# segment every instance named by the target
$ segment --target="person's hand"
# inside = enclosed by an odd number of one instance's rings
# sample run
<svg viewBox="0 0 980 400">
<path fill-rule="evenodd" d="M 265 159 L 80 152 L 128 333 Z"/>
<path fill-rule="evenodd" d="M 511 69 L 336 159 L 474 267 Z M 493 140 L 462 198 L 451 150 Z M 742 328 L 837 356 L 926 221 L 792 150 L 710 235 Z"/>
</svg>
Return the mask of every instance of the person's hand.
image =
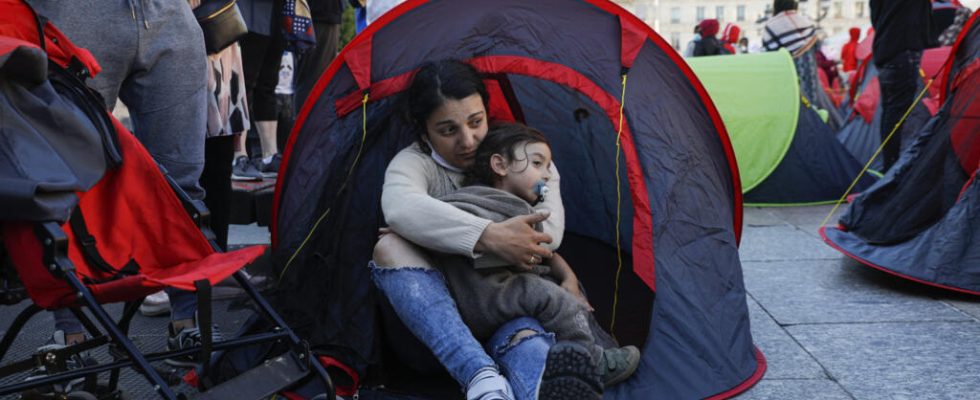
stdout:
<svg viewBox="0 0 980 400">
<path fill-rule="evenodd" d="M 561 287 L 570 293 L 590 312 L 594 312 L 594 309 L 588 301 L 585 295 L 581 291 L 579 283 L 577 279 L 574 275 L 570 275 L 563 280 L 560 285 Z"/>
<path fill-rule="evenodd" d="M 379 227 L 378 232 L 378 236 L 379 238 L 384 236 L 385 235 L 394 232 L 388 227 Z"/>
<path fill-rule="evenodd" d="M 196 8 L 201 5 L 201 0 L 188 0 L 188 3 L 190 7 L 192 10 Z"/>
<path fill-rule="evenodd" d="M 552 252 L 539 244 L 542 243 L 549 243 L 553 240 L 550 235 L 534 230 L 534 225 L 547 219 L 550 213 L 543 211 L 511 218 L 501 222 L 488 225 L 479 239 L 476 246 L 475 251 L 490 253 L 499 257 L 510 264 L 515 266 L 521 270 L 528 271 L 532 270 L 533 266 L 539 264 L 545 259 L 552 257 Z"/>
</svg>

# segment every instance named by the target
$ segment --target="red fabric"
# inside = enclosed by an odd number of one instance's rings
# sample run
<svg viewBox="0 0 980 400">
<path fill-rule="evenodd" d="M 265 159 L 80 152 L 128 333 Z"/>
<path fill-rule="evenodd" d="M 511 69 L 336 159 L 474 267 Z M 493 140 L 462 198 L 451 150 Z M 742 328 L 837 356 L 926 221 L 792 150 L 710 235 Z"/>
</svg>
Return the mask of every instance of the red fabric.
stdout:
<svg viewBox="0 0 980 400">
<path fill-rule="evenodd" d="M 721 40 L 728 45 L 737 43 L 740 37 L 741 31 L 739 26 L 731 23 L 727 23 L 723 31 Z"/>
<path fill-rule="evenodd" d="M 966 85 L 956 97 L 950 99 L 952 106 L 950 110 L 950 120 L 954 120 L 955 124 L 951 130 L 951 140 L 953 148 L 965 172 L 969 174 L 974 172 L 980 164 L 980 99 L 976 98 L 976 92 L 980 90 L 980 60 L 975 60 L 970 66 L 962 70 L 959 77 L 963 80 L 962 84 Z"/>
<path fill-rule="evenodd" d="M 36 21 L 33 11 L 21 0 L 0 0 L 0 36 L 19 39 L 34 45 L 40 46 Z M 96 75 L 102 70 L 93 56 L 87 50 L 77 47 L 49 22 L 44 25 L 43 32 L 45 36 L 45 47 L 49 58 L 63 67 L 67 66 L 73 57 L 78 58 L 88 69 L 92 76 Z"/>
<path fill-rule="evenodd" d="M 857 99 L 854 105 L 855 110 L 867 123 L 871 123 L 878 106 L 880 98 L 880 87 L 875 76 L 866 86 L 864 90 Z"/>
<path fill-rule="evenodd" d="M 711 37 L 715 36 L 719 32 L 720 26 L 718 20 L 714 19 L 706 19 L 699 22 L 700 32 L 701 37 Z"/>
<path fill-rule="evenodd" d="M 943 89 L 940 94 L 940 103 L 944 103 L 946 98 L 955 86 L 956 77 L 951 77 L 950 75 L 952 71 L 952 62 L 946 63 L 942 73 L 941 86 Z M 977 19 L 980 18 L 980 8 L 973 13 L 968 21 L 964 25 L 951 49 L 951 53 L 955 55 L 958 51 L 968 33 L 971 29 L 972 24 L 976 23 Z"/>
<path fill-rule="evenodd" d="M 493 121 L 500 121 L 515 122 L 516 119 L 500 84 L 497 80 L 489 79 L 484 80 L 490 102 L 488 106 L 489 119 Z"/>
<path fill-rule="evenodd" d="M 872 47 L 875 34 L 873 29 L 869 28 L 868 32 L 864 40 L 860 41 L 857 46 L 855 52 L 856 57 L 859 61 L 868 60 L 872 53 Z"/>
<path fill-rule="evenodd" d="M 647 26 L 635 18 L 628 18 L 627 15 L 620 15 L 619 19 L 621 27 L 621 65 L 626 68 L 631 68 L 634 61 L 646 40 L 647 36 L 642 28 Z"/>
<path fill-rule="evenodd" d="M 138 299 L 168 286 L 194 292 L 194 281 L 205 279 L 216 284 L 259 256 L 264 250 L 264 246 L 255 246 L 228 253 L 216 253 L 189 216 L 150 156 L 134 137 L 117 121 L 113 119 L 118 134 L 120 149 L 125 161 L 121 167 L 108 170 L 100 182 L 86 193 L 79 193 L 81 208 L 90 234 L 96 238 L 98 251 L 109 264 L 119 268 L 133 258 L 140 266 L 140 274 L 125 278 L 88 286 L 98 302 L 103 303 Z M 4 223 L 4 242 L 24 284 L 35 303 L 46 309 L 58 308 L 74 304 L 78 299 L 67 283 L 51 275 L 42 263 L 40 246 L 30 223 Z M 111 277 L 88 264 L 67 222 L 63 227 L 69 239 L 68 254 L 79 276 L 101 281 Z"/>
<path fill-rule="evenodd" d="M 853 40 L 846 43 L 842 48 L 840 57 L 842 61 L 842 65 L 843 71 L 849 72 L 854 71 L 857 67 L 857 60 L 856 51 L 858 44 L 857 40 Z"/>
</svg>

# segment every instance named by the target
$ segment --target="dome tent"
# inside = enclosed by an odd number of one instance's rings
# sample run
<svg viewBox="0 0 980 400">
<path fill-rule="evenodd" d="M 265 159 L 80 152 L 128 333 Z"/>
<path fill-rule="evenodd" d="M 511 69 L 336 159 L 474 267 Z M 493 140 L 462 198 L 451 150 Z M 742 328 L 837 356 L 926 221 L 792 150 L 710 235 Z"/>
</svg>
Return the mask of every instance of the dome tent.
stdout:
<svg viewBox="0 0 980 400">
<path fill-rule="evenodd" d="M 980 25 L 977 21 L 979 13 L 974 13 L 954 47 L 942 78 L 943 104 L 938 113 L 922 129 L 897 163 L 882 180 L 857 198 L 840 220 L 840 226 L 822 228 L 821 233 L 827 243 L 844 254 L 866 265 L 914 281 L 951 290 L 980 295 L 980 197 L 980 108 Z"/>
<path fill-rule="evenodd" d="M 644 354 L 636 375 L 606 393 L 609 399 L 731 397 L 762 378 L 766 361 L 752 343 L 737 245 L 741 226 L 741 193 L 733 152 L 721 120 L 700 84 L 678 54 L 646 25 L 609 1 L 558 0 L 436 1 L 411 0 L 395 8 L 352 41 L 324 73 L 300 113 L 287 147 L 274 202 L 273 234 L 274 258 L 282 270 L 280 289 L 299 301 L 280 303 L 284 315 L 306 332 L 314 348 L 360 371 L 378 360 L 375 340 L 383 335 L 375 321 L 372 287 L 367 265 L 382 218 L 379 201 L 387 161 L 417 137 L 398 115 L 399 98 L 419 64 L 448 57 L 466 60 L 483 73 L 489 90 L 491 119 L 520 120 L 548 135 L 562 178 L 562 191 L 566 212 L 566 236 L 560 251 L 581 277 L 602 325 L 609 327 L 614 315 L 620 322 L 611 330 L 622 344 L 637 344 Z M 617 278 L 616 238 L 620 238 L 623 265 L 619 290 L 614 289 Z M 623 107 L 622 142 L 616 141 Z"/>
<path fill-rule="evenodd" d="M 745 203 L 755 205 L 795 205 L 831 202 L 840 198 L 860 171 L 862 167 L 835 138 L 832 130 L 801 95 L 793 60 L 788 52 L 781 50 L 777 52 L 741 55 L 737 57 L 701 57 L 686 60 L 710 94 L 724 121 L 731 138 L 738 163 Z M 874 181 L 863 177 L 856 188 L 861 191 Z"/>
<path fill-rule="evenodd" d="M 863 47 L 867 41 L 867 56 L 862 60 L 853 80 L 848 100 L 842 106 L 842 114 L 848 116 L 847 121 L 837 133 L 837 138 L 860 163 L 866 163 L 881 144 L 880 127 L 883 109 L 881 103 L 877 69 L 873 63 L 870 54 L 870 43 L 874 37 L 873 33 L 861 43 Z M 938 107 L 939 79 L 934 79 L 930 87 L 929 96 L 925 96 L 916 106 L 896 134 L 902 136 L 902 149 L 906 148 L 914 140 L 914 136 L 935 112 Z M 944 62 L 949 57 L 950 47 L 942 47 L 923 50 L 920 64 L 922 72 L 923 84 L 939 74 Z M 873 161 L 870 168 L 876 173 L 883 168 L 883 159 L 879 157 Z"/>
</svg>

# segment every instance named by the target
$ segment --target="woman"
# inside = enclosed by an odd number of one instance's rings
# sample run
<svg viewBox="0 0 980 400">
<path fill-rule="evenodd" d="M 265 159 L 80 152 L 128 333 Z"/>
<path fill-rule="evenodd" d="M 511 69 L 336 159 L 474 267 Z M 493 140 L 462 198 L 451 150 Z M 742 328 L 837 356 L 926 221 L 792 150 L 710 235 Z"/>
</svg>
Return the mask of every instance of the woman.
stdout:
<svg viewBox="0 0 980 400">
<path fill-rule="evenodd" d="M 371 265 L 375 282 L 384 293 L 403 322 L 434 354 L 450 373 L 466 389 L 468 399 L 486 399 L 535 398 L 542 375 L 540 391 L 543 398 L 559 389 L 573 390 L 568 398 L 600 399 L 601 387 L 597 370 L 580 366 L 594 363 L 586 349 L 570 343 L 562 343 L 552 348 L 553 336 L 545 332 L 536 321 L 525 318 L 508 323 L 495 334 L 488 345 L 494 358 L 489 356 L 464 325 L 447 289 L 443 276 L 422 248 L 480 259 L 495 256 L 509 264 L 528 269 L 550 257 L 560 242 L 564 227 L 564 211 L 559 190 L 559 175 L 552 164 L 549 197 L 534 209 L 538 212 L 495 223 L 475 216 L 434 198 L 460 188 L 464 169 L 472 165 L 477 147 L 488 132 L 487 93 L 480 76 L 473 67 L 459 61 L 447 60 L 424 65 L 416 74 L 407 92 L 408 116 L 419 132 L 418 141 L 397 154 L 386 171 L 381 207 L 391 231 L 385 230 L 376 247 Z M 532 229 L 534 223 L 542 223 L 544 233 Z M 547 370 L 544 363 L 547 353 Z"/>
</svg>

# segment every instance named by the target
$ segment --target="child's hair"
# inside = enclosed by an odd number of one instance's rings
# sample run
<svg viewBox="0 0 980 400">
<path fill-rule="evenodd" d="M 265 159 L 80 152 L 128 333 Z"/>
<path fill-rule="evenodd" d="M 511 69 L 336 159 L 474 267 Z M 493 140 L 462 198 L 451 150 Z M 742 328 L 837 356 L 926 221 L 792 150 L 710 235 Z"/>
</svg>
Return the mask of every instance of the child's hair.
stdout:
<svg viewBox="0 0 980 400">
<path fill-rule="evenodd" d="M 471 65 L 462 61 L 452 59 L 424 63 L 414 75 L 410 85 L 404 94 L 406 103 L 406 115 L 410 123 L 414 125 L 419 135 L 419 142 L 425 152 L 429 151 L 425 141 L 426 131 L 426 122 L 433 112 L 448 99 L 461 100 L 474 94 L 479 94 L 485 106 L 488 104 L 488 92 L 478 71 Z"/>
<path fill-rule="evenodd" d="M 525 148 L 528 144 L 543 143 L 550 146 L 546 137 L 538 130 L 519 123 L 497 123 L 491 126 L 487 134 L 476 150 L 474 162 L 467 172 L 465 185 L 480 184 L 492 186 L 499 178 L 494 172 L 491 166 L 491 157 L 495 154 L 499 154 L 505 157 L 509 163 L 514 161 L 518 153 L 518 148 Z"/>
</svg>

